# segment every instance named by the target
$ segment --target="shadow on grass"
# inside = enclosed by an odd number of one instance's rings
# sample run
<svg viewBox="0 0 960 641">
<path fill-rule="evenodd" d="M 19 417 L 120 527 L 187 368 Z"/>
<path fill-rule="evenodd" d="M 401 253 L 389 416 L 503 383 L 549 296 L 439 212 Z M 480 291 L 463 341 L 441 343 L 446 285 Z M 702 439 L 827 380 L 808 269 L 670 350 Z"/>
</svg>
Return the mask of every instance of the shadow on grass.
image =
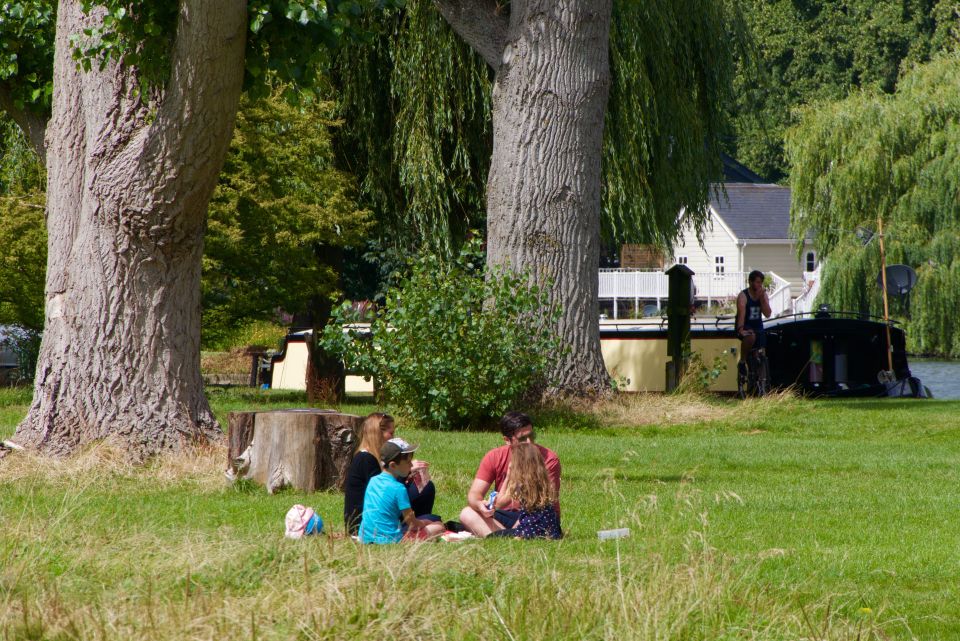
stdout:
<svg viewBox="0 0 960 641">
<path fill-rule="evenodd" d="M 297 404 L 306 405 L 306 395 L 304 391 L 290 390 L 262 390 L 258 388 L 236 386 L 232 387 L 209 385 L 205 389 L 206 396 L 212 401 L 226 401 L 245 402 L 259 404 Z"/>
<path fill-rule="evenodd" d="M 603 427 L 598 417 L 590 414 L 579 413 L 571 409 L 548 407 L 534 407 L 521 410 L 530 416 L 537 431 L 588 431 L 602 433 Z M 499 432 L 499 417 L 493 417 L 483 422 L 465 426 L 455 429 L 446 429 L 437 431 L 452 432 L 483 433 Z"/>
<path fill-rule="evenodd" d="M 684 474 L 658 475 L 618 471 L 612 474 L 585 474 L 569 473 L 565 471 L 563 475 L 563 482 L 574 482 L 581 481 L 591 483 L 595 483 L 599 480 L 610 479 L 619 482 L 653 483 L 670 484 L 677 484 L 683 482 L 688 482 L 691 480 L 690 476 Z"/>
<path fill-rule="evenodd" d="M 539 408 L 531 411 L 531 415 L 537 429 L 565 431 L 600 431 L 603 426 L 598 416 L 588 413 L 580 413 L 568 408 Z"/>
</svg>

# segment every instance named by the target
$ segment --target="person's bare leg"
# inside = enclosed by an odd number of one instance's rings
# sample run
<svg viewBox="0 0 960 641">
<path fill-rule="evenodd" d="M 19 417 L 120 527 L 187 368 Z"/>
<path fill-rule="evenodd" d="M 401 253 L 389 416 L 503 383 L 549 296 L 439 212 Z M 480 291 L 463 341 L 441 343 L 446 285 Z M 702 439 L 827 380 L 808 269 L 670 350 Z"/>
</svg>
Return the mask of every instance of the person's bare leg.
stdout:
<svg viewBox="0 0 960 641">
<path fill-rule="evenodd" d="M 747 361 L 747 356 L 753 347 L 756 341 L 756 335 L 751 333 L 743 335 L 741 339 L 741 346 L 740 361 L 746 363 Z"/>
<path fill-rule="evenodd" d="M 467 506 L 460 512 L 460 521 L 466 529 L 476 536 L 482 538 L 490 534 L 491 532 L 504 529 L 504 527 L 500 522 L 493 518 L 486 518 L 481 515 L 472 508 Z"/>
</svg>

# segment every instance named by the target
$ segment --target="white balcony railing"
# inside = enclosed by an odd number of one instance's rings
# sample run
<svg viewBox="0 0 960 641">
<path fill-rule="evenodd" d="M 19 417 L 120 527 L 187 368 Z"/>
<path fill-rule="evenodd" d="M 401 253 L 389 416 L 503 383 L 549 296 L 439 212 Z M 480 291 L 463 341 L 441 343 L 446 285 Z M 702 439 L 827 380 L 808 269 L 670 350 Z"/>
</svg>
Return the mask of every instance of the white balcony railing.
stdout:
<svg viewBox="0 0 960 641">
<path fill-rule="evenodd" d="M 617 317 L 618 300 L 633 300 L 635 307 L 639 307 L 641 301 L 654 302 L 659 309 L 668 297 L 668 277 L 663 271 L 626 269 L 601 269 L 599 273 L 599 299 L 604 300 L 614 300 L 614 318 Z M 723 273 L 695 273 L 693 279 L 696 290 L 695 297 L 711 306 L 715 303 L 725 303 L 736 297 L 739 292 L 746 287 L 748 272 L 727 272 Z M 792 302 L 789 282 L 772 272 L 767 272 L 774 282 L 769 297 L 773 317 L 790 311 Z"/>
</svg>

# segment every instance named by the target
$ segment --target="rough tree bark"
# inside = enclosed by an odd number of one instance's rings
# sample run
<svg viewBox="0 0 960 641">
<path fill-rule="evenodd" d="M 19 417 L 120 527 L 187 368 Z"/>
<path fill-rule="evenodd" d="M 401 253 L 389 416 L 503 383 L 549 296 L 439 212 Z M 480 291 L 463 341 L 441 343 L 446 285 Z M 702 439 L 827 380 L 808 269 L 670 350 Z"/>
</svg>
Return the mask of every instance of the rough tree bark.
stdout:
<svg viewBox="0 0 960 641">
<path fill-rule="evenodd" d="M 456 32 L 493 67 L 495 74 L 492 109 L 493 153 L 487 190 L 488 264 L 530 270 L 539 282 L 553 281 L 552 298 L 564 308 L 557 332 L 570 349 L 548 374 L 548 394 L 600 394 L 610 388 L 600 349 L 598 315 L 599 230 L 601 207 L 601 146 L 610 79 L 608 55 L 612 0 L 513 0 L 506 10 L 495 0 L 434 0 L 437 7 Z"/>
<path fill-rule="evenodd" d="M 52 114 L 46 137 L 48 180 L 47 198 L 48 252 L 46 319 L 32 405 L 12 441 L 50 454 L 65 455 L 87 442 L 111 437 L 139 458 L 194 442 L 224 438 L 205 399 L 199 367 L 201 257 L 207 205 L 227 150 L 242 87 L 247 5 L 244 0 L 181 0 L 169 80 L 151 110 L 135 97 L 135 71 L 112 63 L 85 73 L 77 69 L 68 37 L 99 21 L 101 14 L 83 15 L 79 0 L 61 0 L 58 7 Z"/>
</svg>

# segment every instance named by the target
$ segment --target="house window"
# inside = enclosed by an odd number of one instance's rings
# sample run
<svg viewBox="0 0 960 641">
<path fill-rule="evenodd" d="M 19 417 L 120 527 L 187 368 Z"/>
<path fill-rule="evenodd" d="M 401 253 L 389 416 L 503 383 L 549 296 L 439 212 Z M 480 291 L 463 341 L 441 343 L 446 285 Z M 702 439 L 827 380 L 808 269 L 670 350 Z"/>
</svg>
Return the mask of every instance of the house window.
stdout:
<svg viewBox="0 0 960 641">
<path fill-rule="evenodd" d="M 724 256 L 715 256 L 715 274 L 720 275 L 725 273 Z"/>
<path fill-rule="evenodd" d="M 677 264 L 683 265 L 687 265 L 688 263 L 688 257 L 686 256 L 678 256 L 677 259 Z"/>
<path fill-rule="evenodd" d="M 806 270 L 804 271 L 810 272 L 815 271 L 816 267 L 816 257 L 814 251 L 807 251 L 805 258 L 805 262 Z"/>
</svg>

